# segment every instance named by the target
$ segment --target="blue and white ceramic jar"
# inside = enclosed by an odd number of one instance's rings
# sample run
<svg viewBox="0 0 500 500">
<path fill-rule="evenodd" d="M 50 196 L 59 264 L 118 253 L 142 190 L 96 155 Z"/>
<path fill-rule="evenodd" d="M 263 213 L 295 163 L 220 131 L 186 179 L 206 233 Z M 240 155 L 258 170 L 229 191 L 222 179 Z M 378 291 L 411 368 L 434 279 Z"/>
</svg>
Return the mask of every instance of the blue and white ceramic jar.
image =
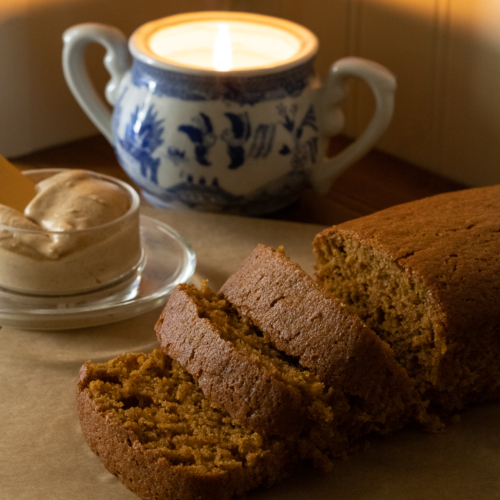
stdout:
<svg viewBox="0 0 500 500">
<path fill-rule="evenodd" d="M 390 72 L 376 63 L 356 58 L 342 59 L 332 66 L 327 82 L 322 87 L 314 76 L 313 61 L 318 48 L 317 38 L 306 28 L 285 20 L 260 15 L 234 12 L 201 12 L 168 17 L 145 24 L 132 35 L 128 45 L 123 34 L 114 28 L 95 24 L 78 25 L 65 32 L 63 62 L 66 79 L 78 102 L 114 147 L 121 166 L 133 181 L 140 187 L 145 198 L 159 207 L 258 215 L 274 211 L 296 200 L 305 186 L 311 184 L 319 191 L 326 191 L 338 173 L 368 151 L 390 123 L 393 109 L 395 80 Z M 371 122 L 361 137 L 334 159 L 325 159 L 327 139 L 342 130 L 343 118 L 338 106 L 344 96 L 345 80 L 353 76 L 365 79 L 376 97 L 376 110 Z M 107 50 L 105 64 L 112 77 L 106 88 L 106 99 L 115 108 L 112 117 L 96 94 L 89 80 L 83 61 L 85 46 L 91 42 L 101 43 Z M 192 56 L 205 51 L 221 25 L 228 25 L 233 37 L 234 64 L 232 69 L 216 70 L 205 54 L 195 61 Z M 133 59 L 130 65 L 129 49 Z"/>
</svg>

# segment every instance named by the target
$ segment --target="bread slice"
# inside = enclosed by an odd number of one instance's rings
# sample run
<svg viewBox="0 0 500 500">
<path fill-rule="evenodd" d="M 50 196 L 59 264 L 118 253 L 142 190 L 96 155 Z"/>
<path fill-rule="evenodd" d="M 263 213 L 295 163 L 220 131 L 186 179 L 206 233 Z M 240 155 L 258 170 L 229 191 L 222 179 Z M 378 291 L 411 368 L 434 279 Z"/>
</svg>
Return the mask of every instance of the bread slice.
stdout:
<svg viewBox="0 0 500 500">
<path fill-rule="evenodd" d="M 228 500 L 256 486 L 274 484 L 288 474 L 297 462 L 296 444 L 292 440 L 267 438 L 236 424 L 227 412 L 214 407 L 205 397 L 186 371 L 158 350 L 150 354 L 127 354 L 106 363 L 87 363 L 81 368 L 77 394 L 78 407 L 82 431 L 92 451 L 98 455 L 107 469 L 119 478 L 124 485 L 143 499 L 168 500 Z"/>
<path fill-rule="evenodd" d="M 259 245 L 222 287 L 219 293 L 238 310 L 239 314 L 261 330 L 266 338 L 278 349 L 297 360 L 300 365 L 316 374 L 327 387 L 333 387 L 347 395 L 351 408 L 357 408 L 366 420 L 365 430 L 375 430 L 379 432 L 392 432 L 414 418 L 429 426 L 431 422 L 425 411 L 425 404 L 417 395 L 412 382 L 405 371 L 395 359 L 394 354 L 388 344 L 383 341 L 348 307 L 316 283 L 297 265 L 291 262 L 282 251 Z"/>
<path fill-rule="evenodd" d="M 391 345 L 399 362 L 405 367 L 423 396 L 431 401 L 430 410 L 443 414 L 462 408 L 469 403 L 500 398 L 500 226 L 500 185 L 444 194 L 398 206 L 327 229 L 315 238 L 314 247 L 317 256 L 316 275 L 323 286 L 353 308 L 377 334 Z"/>
<path fill-rule="evenodd" d="M 220 301 L 205 285 L 200 292 L 193 285 L 181 284 L 175 288 L 155 327 L 160 345 L 166 353 L 181 364 L 194 377 L 206 396 L 220 406 L 226 408 L 241 425 L 262 433 L 268 433 L 286 436 L 296 434 L 301 430 L 305 411 L 303 398 L 299 387 L 287 383 L 277 369 L 260 356 L 259 348 L 264 347 L 260 339 L 255 339 L 253 347 L 243 339 L 252 334 L 250 328 L 239 320 L 225 301 Z"/>
</svg>

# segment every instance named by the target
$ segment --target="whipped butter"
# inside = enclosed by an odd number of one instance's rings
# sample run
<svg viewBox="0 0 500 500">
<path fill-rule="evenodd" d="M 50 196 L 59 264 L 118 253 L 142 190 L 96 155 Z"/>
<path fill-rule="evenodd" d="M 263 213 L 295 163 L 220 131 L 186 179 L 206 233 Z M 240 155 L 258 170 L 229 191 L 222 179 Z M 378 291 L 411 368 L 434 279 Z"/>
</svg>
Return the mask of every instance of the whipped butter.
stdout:
<svg viewBox="0 0 500 500">
<path fill-rule="evenodd" d="M 136 268 L 141 258 L 141 249 L 139 233 L 139 199 L 137 193 L 128 185 L 112 178 L 81 170 L 55 171 L 52 175 L 36 184 L 36 196 L 26 207 L 24 214 L 6 206 L 0 205 L 0 286 L 15 291 L 47 295 L 63 295 L 87 292 L 107 285 L 128 274 Z M 39 176 L 43 171 L 31 171 L 28 175 Z"/>
</svg>

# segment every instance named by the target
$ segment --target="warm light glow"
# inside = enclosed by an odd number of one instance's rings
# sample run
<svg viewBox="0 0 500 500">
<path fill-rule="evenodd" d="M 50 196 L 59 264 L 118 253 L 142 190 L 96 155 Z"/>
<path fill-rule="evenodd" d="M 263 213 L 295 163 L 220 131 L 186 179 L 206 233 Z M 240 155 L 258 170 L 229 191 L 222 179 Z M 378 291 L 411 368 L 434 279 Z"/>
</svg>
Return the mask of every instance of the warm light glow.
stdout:
<svg viewBox="0 0 500 500">
<path fill-rule="evenodd" d="M 158 57 L 167 62 L 195 68 L 203 68 L 219 71 L 228 71 L 252 68 L 270 67 L 292 59 L 303 47 L 303 40 L 286 26 L 283 27 L 256 22 L 252 20 L 212 19 L 195 20 L 188 22 L 177 23 L 160 28 L 147 35 L 147 47 Z"/>
<path fill-rule="evenodd" d="M 213 59 L 212 59 L 214 68 L 219 71 L 228 71 L 233 68 L 232 49 L 229 27 L 227 23 L 219 23 L 219 30 L 215 42 L 213 54 Z"/>
</svg>

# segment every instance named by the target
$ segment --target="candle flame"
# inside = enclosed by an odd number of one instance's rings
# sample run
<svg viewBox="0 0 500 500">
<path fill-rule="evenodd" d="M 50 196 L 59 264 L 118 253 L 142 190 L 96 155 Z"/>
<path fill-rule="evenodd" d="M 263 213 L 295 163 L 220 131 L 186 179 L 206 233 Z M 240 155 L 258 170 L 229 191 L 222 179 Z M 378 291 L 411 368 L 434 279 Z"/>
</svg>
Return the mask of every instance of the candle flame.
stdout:
<svg viewBox="0 0 500 500">
<path fill-rule="evenodd" d="M 219 71 L 228 71 L 233 68 L 232 49 L 228 23 L 220 23 L 218 26 L 218 33 L 215 42 L 213 53 L 213 58 L 212 62 L 215 69 Z"/>
</svg>

